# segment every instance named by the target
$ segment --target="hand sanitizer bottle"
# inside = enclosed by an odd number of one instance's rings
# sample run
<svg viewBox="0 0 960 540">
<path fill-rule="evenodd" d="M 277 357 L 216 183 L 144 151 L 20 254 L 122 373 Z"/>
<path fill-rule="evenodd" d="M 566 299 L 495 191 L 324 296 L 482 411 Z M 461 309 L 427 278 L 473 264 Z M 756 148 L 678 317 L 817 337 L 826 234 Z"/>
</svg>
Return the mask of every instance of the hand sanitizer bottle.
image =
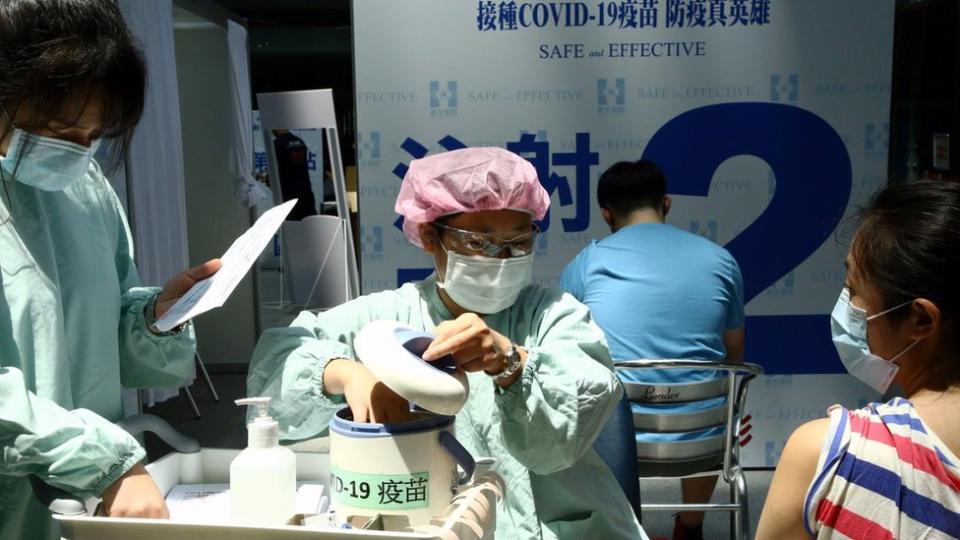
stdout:
<svg viewBox="0 0 960 540">
<path fill-rule="evenodd" d="M 290 449 L 279 446 L 279 424 L 268 415 L 270 397 L 253 397 L 234 401 L 238 405 L 252 405 L 258 407 L 258 415 L 248 426 L 248 446 L 231 463 L 230 472 L 231 521 L 238 524 L 276 526 L 284 525 L 295 515 L 296 479 L 296 456 Z"/>
</svg>

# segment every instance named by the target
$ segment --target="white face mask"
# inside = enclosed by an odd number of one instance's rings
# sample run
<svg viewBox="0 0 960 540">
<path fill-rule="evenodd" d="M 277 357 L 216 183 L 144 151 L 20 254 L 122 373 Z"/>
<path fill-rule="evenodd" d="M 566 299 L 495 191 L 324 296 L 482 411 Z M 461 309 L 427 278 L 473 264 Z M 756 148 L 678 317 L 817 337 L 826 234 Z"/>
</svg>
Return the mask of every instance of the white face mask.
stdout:
<svg viewBox="0 0 960 540">
<path fill-rule="evenodd" d="M 99 146 L 100 140 L 96 139 L 90 147 L 54 138 L 33 134 L 14 127 L 6 157 L 0 157 L 0 166 L 6 174 L 12 176 L 18 182 L 46 191 L 62 191 L 85 174 L 90 166 L 91 161 Z"/>
<path fill-rule="evenodd" d="M 447 256 L 446 268 L 443 281 L 438 283 L 438 287 L 444 289 L 453 301 L 465 309 L 475 313 L 486 314 L 496 313 L 508 308 L 514 304 L 522 291 L 530 282 L 532 274 L 533 253 L 521 256 L 502 259 L 480 256 L 467 256 L 446 249 L 441 245 Z"/>
<path fill-rule="evenodd" d="M 910 304 L 912 300 L 867 317 L 866 310 L 851 304 L 849 289 L 844 287 L 831 315 L 831 326 L 833 341 L 841 360 L 848 372 L 881 394 L 885 393 L 900 368 L 895 361 L 920 341 L 914 341 L 902 351 L 888 360 L 871 353 L 867 340 L 867 322 Z"/>
</svg>

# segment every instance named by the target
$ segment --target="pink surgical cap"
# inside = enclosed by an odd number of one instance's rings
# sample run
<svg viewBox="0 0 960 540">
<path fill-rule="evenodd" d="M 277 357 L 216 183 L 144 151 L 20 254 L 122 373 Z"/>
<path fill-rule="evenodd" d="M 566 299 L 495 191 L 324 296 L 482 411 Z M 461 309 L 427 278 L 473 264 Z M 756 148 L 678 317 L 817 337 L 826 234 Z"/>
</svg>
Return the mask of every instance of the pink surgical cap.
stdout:
<svg viewBox="0 0 960 540">
<path fill-rule="evenodd" d="M 528 161 L 505 149 L 494 147 L 463 148 L 411 161 L 396 202 L 395 211 L 405 218 L 403 229 L 406 236 L 415 245 L 422 246 L 419 236 L 418 224 L 431 222 L 440 217 L 456 213 L 510 209 L 528 212 L 538 221 L 544 218 L 551 199 L 538 180 L 536 170 Z"/>
</svg>

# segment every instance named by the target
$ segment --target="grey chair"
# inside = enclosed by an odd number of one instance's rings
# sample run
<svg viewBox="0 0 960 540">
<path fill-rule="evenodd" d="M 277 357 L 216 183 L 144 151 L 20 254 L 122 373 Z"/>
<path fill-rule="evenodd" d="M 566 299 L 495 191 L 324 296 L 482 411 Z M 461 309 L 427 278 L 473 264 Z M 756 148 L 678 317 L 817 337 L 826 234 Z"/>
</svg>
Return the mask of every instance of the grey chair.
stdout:
<svg viewBox="0 0 960 540">
<path fill-rule="evenodd" d="M 764 371 L 757 364 L 709 361 L 662 359 L 639 359 L 614 363 L 631 405 L 635 433 L 631 434 L 636 442 L 637 470 L 640 479 L 687 478 L 719 475 L 729 486 L 729 503 L 683 504 L 640 503 L 640 511 L 723 511 L 731 513 L 731 538 L 750 539 L 746 478 L 739 459 L 742 424 L 748 383 Z M 702 381 L 668 384 L 643 382 L 642 370 L 706 370 L 725 373 L 725 376 Z M 658 411 L 658 405 L 691 403 L 690 409 L 679 413 L 671 410 Z M 679 440 L 675 437 L 657 437 L 666 434 L 699 434 L 695 439 Z"/>
<path fill-rule="evenodd" d="M 347 239 L 345 232 L 350 226 L 344 219 L 333 216 L 307 216 L 301 221 L 287 221 L 282 226 L 281 236 L 286 264 L 289 270 L 294 303 L 301 308 L 327 308 L 339 305 L 353 298 L 348 267 Z"/>
</svg>

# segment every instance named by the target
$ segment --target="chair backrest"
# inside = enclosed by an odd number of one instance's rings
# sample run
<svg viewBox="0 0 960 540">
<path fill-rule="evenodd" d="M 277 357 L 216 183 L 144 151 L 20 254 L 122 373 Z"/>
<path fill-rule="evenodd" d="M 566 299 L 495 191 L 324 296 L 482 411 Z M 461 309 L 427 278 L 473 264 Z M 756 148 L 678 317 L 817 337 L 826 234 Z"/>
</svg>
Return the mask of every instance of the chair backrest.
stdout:
<svg viewBox="0 0 960 540">
<path fill-rule="evenodd" d="M 723 476 L 729 481 L 734 467 L 739 467 L 739 425 L 749 381 L 764 371 L 756 364 L 715 361 L 660 359 L 651 360 L 639 359 L 614 363 L 630 403 L 634 430 L 638 476 L 643 477 L 684 476 L 713 469 L 722 464 Z M 655 378 L 649 370 L 658 370 Z"/>
<path fill-rule="evenodd" d="M 284 255 L 290 271 L 294 302 L 300 306 L 327 308 L 341 304 L 351 299 L 351 295 L 348 277 L 346 241 L 344 233 L 344 221 L 336 216 L 308 216 L 300 221 L 286 221 L 282 226 L 282 237 L 284 248 Z"/>
</svg>

